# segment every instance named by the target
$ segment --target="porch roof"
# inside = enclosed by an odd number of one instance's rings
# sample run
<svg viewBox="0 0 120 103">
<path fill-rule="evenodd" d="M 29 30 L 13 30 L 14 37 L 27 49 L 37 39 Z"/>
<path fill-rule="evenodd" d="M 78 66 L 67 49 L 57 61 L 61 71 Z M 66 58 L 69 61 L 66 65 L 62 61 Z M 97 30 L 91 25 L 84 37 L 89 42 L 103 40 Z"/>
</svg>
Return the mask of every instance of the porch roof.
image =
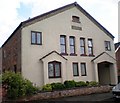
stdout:
<svg viewBox="0 0 120 103">
<path fill-rule="evenodd" d="M 103 52 L 97 56 L 93 59 L 90 61 L 95 62 L 106 61 L 114 63 L 112 62 L 116 62 L 116 59 L 106 52 Z"/>
<path fill-rule="evenodd" d="M 66 58 L 60 54 L 56 51 L 53 51 L 49 53 L 44 56 L 40 59 L 38 60 L 41 60 L 54 53 L 55 53 L 64 59 L 67 60 L 67 58 Z"/>
</svg>

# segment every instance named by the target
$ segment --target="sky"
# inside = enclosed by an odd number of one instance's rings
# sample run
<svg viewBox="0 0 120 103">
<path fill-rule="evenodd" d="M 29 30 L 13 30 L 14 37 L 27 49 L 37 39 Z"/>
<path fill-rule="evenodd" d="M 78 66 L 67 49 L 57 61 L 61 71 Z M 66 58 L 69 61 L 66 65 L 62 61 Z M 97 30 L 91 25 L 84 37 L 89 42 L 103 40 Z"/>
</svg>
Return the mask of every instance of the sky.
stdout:
<svg viewBox="0 0 120 103">
<path fill-rule="evenodd" d="M 111 33 L 112 33 L 115 38 L 114 41 L 115 43 L 118 42 L 118 1 L 120 0 L 0 0 L 0 48 L 7 39 L 13 32 L 18 26 L 21 22 L 26 20 L 30 17 L 31 18 L 44 13 L 58 8 L 71 3 L 75 2 L 75 1 L 85 10 L 94 18 L 103 26 Z"/>
</svg>

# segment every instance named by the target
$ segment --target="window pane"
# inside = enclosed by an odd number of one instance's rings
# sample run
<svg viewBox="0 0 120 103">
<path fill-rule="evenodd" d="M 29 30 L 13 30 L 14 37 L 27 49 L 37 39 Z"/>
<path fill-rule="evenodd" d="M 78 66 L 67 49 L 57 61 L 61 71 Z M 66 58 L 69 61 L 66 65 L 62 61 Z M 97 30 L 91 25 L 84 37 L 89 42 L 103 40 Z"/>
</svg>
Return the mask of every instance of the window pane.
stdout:
<svg viewBox="0 0 120 103">
<path fill-rule="evenodd" d="M 70 45 L 74 45 L 74 37 L 70 37 Z"/>
<path fill-rule="evenodd" d="M 37 44 L 41 44 L 41 34 L 39 33 L 37 33 Z"/>
<path fill-rule="evenodd" d="M 105 49 L 110 51 L 111 49 L 110 41 L 105 41 Z"/>
<path fill-rule="evenodd" d="M 105 41 L 105 48 L 107 48 L 107 41 Z"/>
<path fill-rule="evenodd" d="M 94 54 L 92 52 L 92 48 L 88 48 L 88 53 L 90 54 Z"/>
<path fill-rule="evenodd" d="M 82 76 L 86 76 L 86 64 L 85 63 L 81 63 L 81 74 Z"/>
<path fill-rule="evenodd" d="M 110 42 L 107 42 L 108 50 L 110 50 L 111 49 Z"/>
<path fill-rule="evenodd" d="M 60 65 L 61 64 L 57 63 L 55 65 L 55 75 L 56 77 L 60 77 Z"/>
<path fill-rule="evenodd" d="M 85 39 L 84 38 L 80 38 L 80 54 L 85 54 Z"/>
<path fill-rule="evenodd" d="M 36 33 L 32 32 L 32 36 L 31 40 L 32 38 L 32 43 L 36 43 L 36 39 L 35 34 Z"/>
<path fill-rule="evenodd" d="M 60 44 L 65 44 L 65 36 L 61 36 L 60 39 Z"/>
<path fill-rule="evenodd" d="M 93 48 L 92 39 L 88 39 L 88 51 L 89 55 L 93 55 Z"/>
<path fill-rule="evenodd" d="M 89 39 L 88 42 L 88 46 L 91 47 L 92 47 L 92 40 Z"/>
<path fill-rule="evenodd" d="M 66 36 L 62 35 L 60 37 L 60 41 L 61 53 L 66 53 Z"/>
<path fill-rule="evenodd" d="M 80 41 L 80 46 L 84 46 L 84 39 L 81 38 Z"/>
<path fill-rule="evenodd" d="M 65 45 L 61 45 L 61 53 L 66 53 L 65 49 Z"/>
<path fill-rule="evenodd" d="M 70 52 L 71 54 L 75 54 L 75 50 L 74 46 L 70 46 Z"/>
<path fill-rule="evenodd" d="M 78 64 L 77 63 L 73 63 L 73 74 L 74 76 L 78 76 L 79 75 L 78 70 Z"/>
<path fill-rule="evenodd" d="M 48 73 L 49 77 L 54 77 L 54 68 L 52 63 L 49 63 L 48 66 Z"/>
<path fill-rule="evenodd" d="M 81 68 L 81 75 L 85 75 L 85 69 L 83 68 Z"/>
<path fill-rule="evenodd" d="M 85 54 L 85 48 L 84 47 L 80 47 L 80 54 Z"/>
</svg>

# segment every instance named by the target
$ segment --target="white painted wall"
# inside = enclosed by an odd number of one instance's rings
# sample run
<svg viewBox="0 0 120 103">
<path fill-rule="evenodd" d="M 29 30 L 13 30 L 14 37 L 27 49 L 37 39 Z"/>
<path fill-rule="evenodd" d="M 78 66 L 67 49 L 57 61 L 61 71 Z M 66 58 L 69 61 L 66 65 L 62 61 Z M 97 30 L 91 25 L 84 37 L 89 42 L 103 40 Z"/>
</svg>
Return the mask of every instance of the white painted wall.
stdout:
<svg viewBox="0 0 120 103">
<path fill-rule="evenodd" d="M 120 42 L 120 0 L 118 3 L 118 42 Z"/>
<path fill-rule="evenodd" d="M 94 51 L 94 55 L 97 56 L 101 53 L 105 51 L 104 42 L 106 40 L 111 42 L 111 47 L 112 51 L 107 52 L 112 56 L 115 57 L 114 52 L 114 44 L 112 39 L 101 30 L 90 20 L 84 15 L 76 8 L 75 7 L 70 9 L 56 15 L 43 20 L 23 28 L 22 31 L 22 72 L 23 76 L 40 86 L 42 86 L 44 83 L 43 64 L 39 59 L 54 50 L 60 53 L 60 35 L 66 35 L 67 37 L 67 50 L 68 56 L 66 56 L 64 57 L 68 59 L 66 66 L 68 68 L 63 68 L 66 69 L 66 74 L 64 75 L 66 79 L 70 80 L 74 79 L 74 80 L 78 81 L 82 80 L 87 81 L 95 80 L 93 64 L 92 65 L 91 60 L 95 57 L 84 57 L 80 56 L 80 48 L 79 41 L 80 37 L 82 37 L 86 38 L 86 51 L 88 55 L 88 51 L 87 40 L 88 38 L 92 38 L 93 40 Z M 35 31 L 42 32 L 42 45 L 31 45 L 31 31 Z M 76 52 L 77 56 L 70 56 L 69 40 L 69 36 L 75 36 L 76 44 Z M 72 16 L 75 16 L 73 15 L 81 17 L 80 18 L 81 24 L 80 24 L 82 27 L 82 31 L 76 30 L 71 29 L 71 25 L 73 24 L 72 20 Z M 78 77 L 73 77 L 72 62 L 78 62 L 79 64 L 79 72 L 80 76 Z M 81 62 L 86 62 L 87 72 L 87 76 L 81 76 L 80 65 Z M 48 83 L 52 81 L 56 81 L 51 79 Z M 74 25 L 79 25 L 75 23 L 74 23 Z M 46 67 L 46 71 L 47 69 L 47 65 L 45 65 Z M 57 81 L 61 81 L 60 79 Z"/>
</svg>

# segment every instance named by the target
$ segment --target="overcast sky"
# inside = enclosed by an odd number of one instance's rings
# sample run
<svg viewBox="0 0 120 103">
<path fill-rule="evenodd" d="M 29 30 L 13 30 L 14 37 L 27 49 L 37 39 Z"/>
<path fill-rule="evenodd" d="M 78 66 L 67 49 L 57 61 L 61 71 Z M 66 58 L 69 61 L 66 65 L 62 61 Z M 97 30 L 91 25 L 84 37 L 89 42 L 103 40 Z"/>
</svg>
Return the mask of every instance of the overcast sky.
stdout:
<svg viewBox="0 0 120 103">
<path fill-rule="evenodd" d="M 75 1 L 81 6 L 93 17 L 102 25 L 111 33 L 115 36 L 115 38 L 114 42 L 117 42 L 118 40 L 118 1 L 120 0 L 0 0 L 0 48 L 2 45 L 22 21 L 26 20 L 30 17 L 31 18 L 41 14 L 49 11 L 60 7 L 71 3 L 75 2 Z"/>
</svg>

